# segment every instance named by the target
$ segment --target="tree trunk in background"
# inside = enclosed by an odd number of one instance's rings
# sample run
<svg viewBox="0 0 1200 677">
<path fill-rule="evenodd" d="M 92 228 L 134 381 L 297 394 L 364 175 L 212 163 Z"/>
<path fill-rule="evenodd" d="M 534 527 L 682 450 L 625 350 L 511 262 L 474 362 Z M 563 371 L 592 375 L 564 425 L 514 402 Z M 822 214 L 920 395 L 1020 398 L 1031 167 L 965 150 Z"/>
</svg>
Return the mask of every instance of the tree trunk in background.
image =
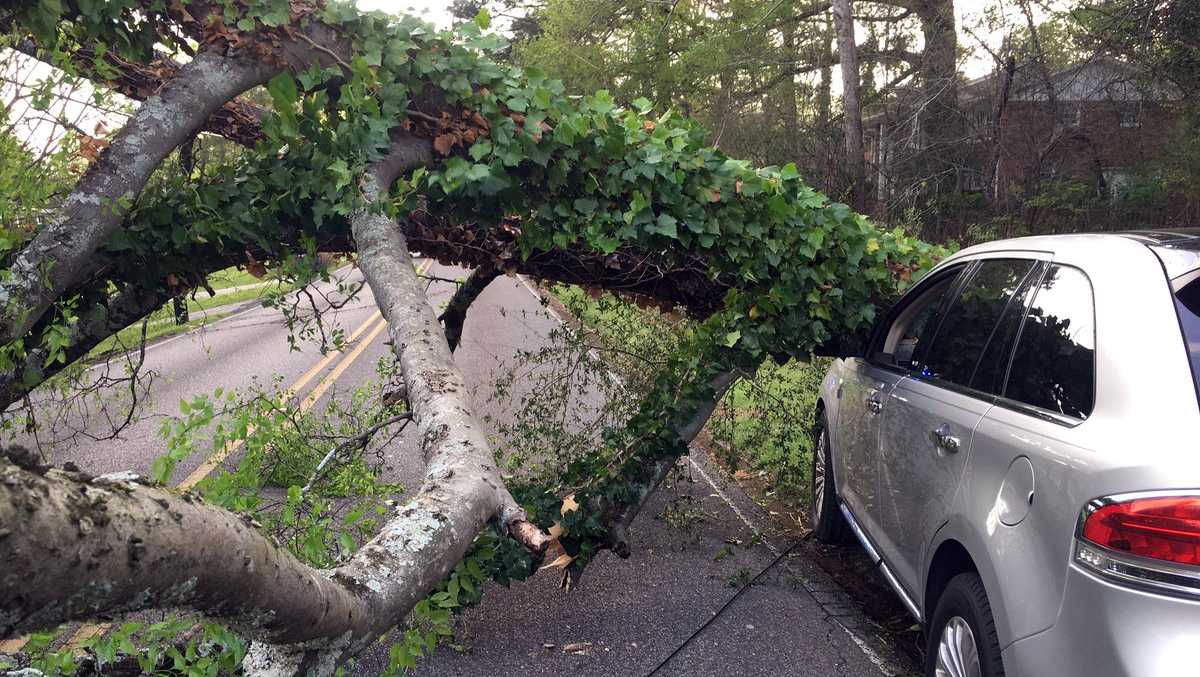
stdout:
<svg viewBox="0 0 1200 677">
<path fill-rule="evenodd" d="M 866 187 L 865 164 L 863 154 L 863 135 L 861 103 L 859 97 L 859 77 L 858 57 L 850 0 L 833 0 L 832 4 L 843 85 L 843 124 L 845 140 L 845 154 L 846 170 L 850 191 L 850 204 L 856 211 L 864 211 L 866 200 Z"/>
<path fill-rule="evenodd" d="M 830 56 L 830 44 L 833 38 L 830 19 L 827 15 L 821 19 L 819 56 L 820 78 L 816 96 L 817 127 L 821 152 L 819 156 L 822 172 L 819 178 L 821 190 L 830 194 L 837 182 L 835 156 L 832 131 L 829 124 L 831 119 L 832 79 L 832 67 Z"/>
<path fill-rule="evenodd" d="M 788 162 L 797 162 L 801 154 L 800 145 L 800 125 L 798 107 L 799 103 L 794 74 L 785 80 L 781 88 L 781 104 L 783 108 L 783 120 L 785 133 L 787 138 L 783 146 Z M 796 37 L 796 28 L 794 24 L 788 24 L 783 30 L 783 36 L 785 52 L 788 58 L 799 58 Z"/>
<path fill-rule="evenodd" d="M 820 83 L 817 94 L 817 114 L 821 123 L 829 122 L 831 115 L 831 105 L 832 67 L 826 55 L 829 54 L 829 43 L 832 38 L 828 20 L 825 20 L 822 32 L 823 39 L 821 48 L 819 52 L 820 58 Z"/>
<path fill-rule="evenodd" d="M 957 41 L 953 0 L 925 0 L 913 6 L 920 20 L 924 46 L 920 69 L 923 97 L 921 113 L 919 117 L 924 159 L 922 163 L 925 177 L 936 192 L 943 185 L 953 190 L 955 185 L 957 161 L 955 151 L 962 136 L 962 126 L 957 104 L 957 84 L 958 76 L 956 59 Z"/>
<path fill-rule="evenodd" d="M 999 169 L 1002 158 L 1003 146 L 1003 119 L 1009 100 L 1016 67 L 1016 61 L 1011 51 L 1006 51 L 1006 56 L 1001 68 L 998 89 L 993 109 L 991 129 L 992 136 L 991 141 L 992 148 L 986 170 L 985 189 L 989 198 L 994 205 L 999 203 L 1000 195 L 1001 176 Z"/>
</svg>

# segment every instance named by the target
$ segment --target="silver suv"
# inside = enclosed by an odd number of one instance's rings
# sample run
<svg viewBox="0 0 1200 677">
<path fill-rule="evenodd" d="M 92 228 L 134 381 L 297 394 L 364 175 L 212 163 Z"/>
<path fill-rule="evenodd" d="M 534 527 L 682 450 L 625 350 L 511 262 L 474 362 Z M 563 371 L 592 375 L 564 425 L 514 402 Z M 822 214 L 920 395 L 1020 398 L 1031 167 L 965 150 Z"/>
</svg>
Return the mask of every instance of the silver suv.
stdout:
<svg viewBox="0 0 1200 677">
<path fill-rule="evenodd" d="M 929 638 L 927 676 L 1091 677 L 1125 675 L 1171 677 L 1200 674 L 1200 282 L 1200 230 L 1033 237 L 977 245 L 947 258 L 910 290 L 878 323 L 860 356 L 837 360 L 822 383 L 813 469 L 813 521 L 816 535 L 827 542 L 857 537 Z"/>
</svg>

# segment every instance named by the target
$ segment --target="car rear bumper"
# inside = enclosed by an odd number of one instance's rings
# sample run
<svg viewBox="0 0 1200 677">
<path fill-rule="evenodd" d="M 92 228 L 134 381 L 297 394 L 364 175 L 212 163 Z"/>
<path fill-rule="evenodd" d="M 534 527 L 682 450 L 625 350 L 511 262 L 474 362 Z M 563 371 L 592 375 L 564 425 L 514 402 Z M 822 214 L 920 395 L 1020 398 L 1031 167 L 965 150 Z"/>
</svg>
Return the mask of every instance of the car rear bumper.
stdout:
<svg viewBox="0 0 1200 677">
<path fill-rule="evenodd" d="M 1049 629 L 1012 643 L 1002 654 L 1008 677 L 1171 677 L 1197 673 L 1197 651 L 1200 647 L 1200 601 L 1168 597 L 1116 585 L 1070 565 L 1063 602 L 1056 623 Z"/>
</svg>

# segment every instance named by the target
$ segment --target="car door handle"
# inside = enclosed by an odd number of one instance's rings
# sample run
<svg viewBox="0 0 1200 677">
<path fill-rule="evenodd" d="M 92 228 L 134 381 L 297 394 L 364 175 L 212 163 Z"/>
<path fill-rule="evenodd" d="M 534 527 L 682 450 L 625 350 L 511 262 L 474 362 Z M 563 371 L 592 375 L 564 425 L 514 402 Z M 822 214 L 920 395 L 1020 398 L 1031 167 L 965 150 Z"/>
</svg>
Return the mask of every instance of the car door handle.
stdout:
<svg viewBox="0 0 1200 677">
<path fill-rule="evenodd" d="M 931 431 L 931 437 L 936 445 L 948 453 L 955 453 L 959 450 L 961 442 L 960 438 L 951 434 L 951 427 L 947 424 L 943 423 Z"/>
<path fill-rule="evenodd" d="M 868 396 L 865 401 L 868 411 L 875 413 L 879 413 L 883 407 L 883 401 L 879 396 L 877 391 Z"/>
</svg>

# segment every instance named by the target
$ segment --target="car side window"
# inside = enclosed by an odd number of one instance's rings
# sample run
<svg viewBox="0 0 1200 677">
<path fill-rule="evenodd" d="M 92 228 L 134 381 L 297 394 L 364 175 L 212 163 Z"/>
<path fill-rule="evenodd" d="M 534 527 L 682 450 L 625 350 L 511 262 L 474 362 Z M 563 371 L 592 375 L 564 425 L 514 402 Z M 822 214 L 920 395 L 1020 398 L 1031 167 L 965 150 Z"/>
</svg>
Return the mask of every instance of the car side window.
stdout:
<svg viewBox="0 0 1200 677">
<path fill-rule="evenodd" d="M 1029 273 L 1020 289 L 1009 302 L 977 364 L 970 381 L 970 387 L 975 390 L 994 395 L 1002 394 L 1005 383 L 1005 379 L 1017 336 L 1031 298 L 1043 271 L 1043 264 L 1038 263 Z"/>
<path fill-rule="evenodd" d="M 908 370 L 912 368 L 914 355 L 934 333 L 938 316 L 963 269 L 959 267 L 940 274 L 909 293 L 891 313 L 874 336 L 868 355 L 873 363 L 898 367 Z"/>
<path fill-rule="evenodd" d="M 1095 326 L 1093 292 L 1087 276 L 1079 269 L 1058 264 L 1049 266 L 1046 274 L 1036 286 L 1033 300 L 1021 329 L 1010 369 L 1004 396 L 1008 399 L 1077 420 L 1085 420 L 1092 412 L 1094 395 Z"/>
<path fill-rule="evenodd" d="M 1002 320 L 1012 304 L 1017 303 L 1024 310 L 1024 289 L 1030 274 L 1038 262 L 1028 259 L 984 259 L 976 268 L 946 312 L 923 362 L 913 365 L 920 368 L 914 375 L 918 378 L 935 380 L 970 388 L 978 366 L 985 357 L 989 357 L 989 346 L 995 342 L 997 352 L 1006 354 L 1011 347 L 1011 336 L 1005 336 L 1006 330 Z"/>
</svg>

